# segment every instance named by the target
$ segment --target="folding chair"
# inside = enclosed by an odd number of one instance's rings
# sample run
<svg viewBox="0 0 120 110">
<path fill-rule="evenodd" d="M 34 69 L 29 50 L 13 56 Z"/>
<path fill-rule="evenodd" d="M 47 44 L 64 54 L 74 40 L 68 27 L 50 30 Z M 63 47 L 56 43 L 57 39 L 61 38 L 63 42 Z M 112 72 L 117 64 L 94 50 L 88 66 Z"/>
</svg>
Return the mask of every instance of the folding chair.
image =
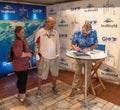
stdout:
<svg viewBox="0 0 120 110">
<path fill-rule="evenodd" d="M 104 61 L 104 59 L 101 60 L 97 60 L 94 62 L 93 63 L 91 72 L 91 76 L 90 81 L 91 89 L 94 95 L 96 95 L 95 89 L 99 87 L 100 86 L 104 87 L 102 88 L 105 89 L 105 87 L 99 75 L 98 76 L 98 72 L 97 72 L 99 68 Z M 98 44 L 97 48 L 95 49 L 98 50 L 106 52 L 105 51 L 105 45 L 101 44 Z M 95 80 L 96 78 L 98 81 L 98 82 L 96 85 Z"/>
</svg>

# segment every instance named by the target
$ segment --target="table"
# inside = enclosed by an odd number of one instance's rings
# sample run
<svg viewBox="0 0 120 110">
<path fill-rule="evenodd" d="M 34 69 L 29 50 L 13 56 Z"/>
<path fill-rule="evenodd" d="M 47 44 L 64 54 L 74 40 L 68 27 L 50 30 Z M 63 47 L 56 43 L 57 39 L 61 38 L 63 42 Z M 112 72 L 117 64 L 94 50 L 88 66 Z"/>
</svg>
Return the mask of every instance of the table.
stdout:
<svg viewBox="0 0 120 110">
<path fill-rule="evenodd" d="M 107 56 L 107 54 L 102 51 L 96 50 L 91 51 L 88 52 L 84 55 L 78 55 L 74 54 L 77 52 L 75 51 L 67 51 L 66 54 L 68 57 L 76 59 L 84 60 L 85 62 L 85 94 L 84 101 L 78 99 L 79 102 L 82 102 L 85 107 L 86 107 L 92 104 L 96 104 L 96 102 L 88 102 L 87 99 L 87 87 L 88 89 L 87 85 L 88 87 L 87 82 L 87 66 L 88 60 L 92 60 L 92 61 L 96 60 L 105 59 Z"/>
</svg>

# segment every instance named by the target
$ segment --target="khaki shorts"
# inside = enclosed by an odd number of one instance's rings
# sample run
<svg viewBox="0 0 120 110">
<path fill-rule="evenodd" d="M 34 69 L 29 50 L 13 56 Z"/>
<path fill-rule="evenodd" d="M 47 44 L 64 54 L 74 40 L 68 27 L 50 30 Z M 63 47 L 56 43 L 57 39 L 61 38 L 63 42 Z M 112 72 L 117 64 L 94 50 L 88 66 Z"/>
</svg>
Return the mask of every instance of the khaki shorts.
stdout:
<svg viewBox="0 0 120 110">
<path fill-rule="evenodd" d="M 42 57 L 41 56 L 41 60 L 38 67 L 38 77 L 39 77 L 44 80 L 46 80 L 48 76 L 49 70 L 50 70 L 52 76 L 56 76 L 56 78 L 59 74 L 58 75 L 59 68 L 59 64 L 58 66 L 59 62 L 59 58 L 58 57 L 54 59 L 46 59 Z"/>
</svg>

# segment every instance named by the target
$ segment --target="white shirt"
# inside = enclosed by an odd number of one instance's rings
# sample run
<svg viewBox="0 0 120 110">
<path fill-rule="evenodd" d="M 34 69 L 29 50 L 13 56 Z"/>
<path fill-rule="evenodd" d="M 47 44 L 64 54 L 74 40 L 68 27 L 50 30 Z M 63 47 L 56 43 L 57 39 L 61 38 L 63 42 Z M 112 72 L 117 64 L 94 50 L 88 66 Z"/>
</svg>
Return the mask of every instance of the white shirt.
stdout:
<svg viewBox="0 0 120 110">
<path fill-rule="evenodd" d="M 39 49 L 38 52 L 40 52 L 44 58 L 50 59 L 57 58 L 55 57 L 59 56 L 60 52 L 60 46 L 58 32 L 57 31 L 53 29 L 52 31 L 48 30 L 46 30 L 43 28 L 39 30 L 36 34 L 35 39 L 35 43 L 40 36 L 40 43 L 37 45 L 39 45 Z"/>
</svg>

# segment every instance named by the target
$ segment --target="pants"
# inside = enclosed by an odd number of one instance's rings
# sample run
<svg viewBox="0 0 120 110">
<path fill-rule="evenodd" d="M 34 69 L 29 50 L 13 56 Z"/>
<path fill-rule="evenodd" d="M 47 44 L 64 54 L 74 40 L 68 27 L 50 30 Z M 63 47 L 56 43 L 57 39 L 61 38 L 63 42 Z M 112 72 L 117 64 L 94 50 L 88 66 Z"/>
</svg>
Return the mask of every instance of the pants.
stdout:
<svg viewBox="0 0 120 110">
<path fill-rule="evenodd" d="M 82 67 L 85 67 L 85 63 L 84 60 L 82 60 L 76 59 L 76 68 L 73 81 L 72 85 L 72 89 L 76 89 L 78 85 L 80 78 L 81 73 L 82 75 Z M 90 77 L 92 65 L 92 61 L 88 61 L 87 66 L 87 74 L 88 78 L 87 76 L 87 82 L 89 88 L 90 85 Z"/>
<path fill-rule="evenodd" d="M 17 76 L 18 80 L 17 81 L 17 85 L 16 83 L 19 93 L 22 94 L 26 93 L 26 88 L 28 76 L 28 70 L 24 71 L 21 71 L 17 72 L 19 71 L 15 72 Z"/>
<path fill-rule="evenodd" d="M 48 59 L 41 57 L 41 60 L 38 67 L 38 77 L 44 80 L 46 80 L 48 76 L 49 70 L 50 70 L 52 76 L 53 76 L 57 77 L 59 74 L 59 58 L 58 57 L 53 59 Z"/>
</svg>

